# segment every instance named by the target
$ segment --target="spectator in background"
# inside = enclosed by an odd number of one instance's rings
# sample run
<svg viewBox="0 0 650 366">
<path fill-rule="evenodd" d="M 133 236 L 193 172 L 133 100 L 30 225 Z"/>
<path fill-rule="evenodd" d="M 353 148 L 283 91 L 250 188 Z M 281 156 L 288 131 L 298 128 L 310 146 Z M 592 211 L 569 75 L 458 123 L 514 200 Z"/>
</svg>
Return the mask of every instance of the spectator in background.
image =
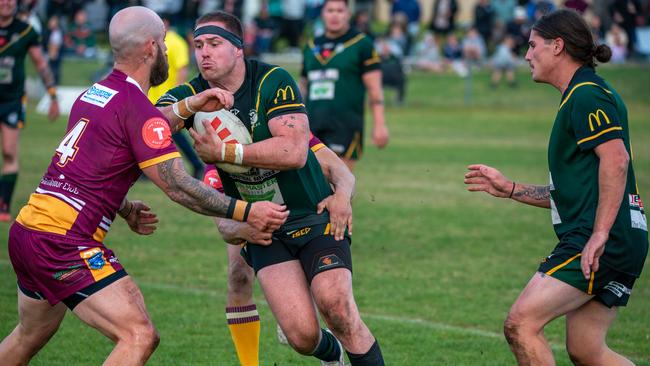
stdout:
<svg viewBox="0 0 650 366">
<path fill-rule="evenodd" d="M 432 72 L 441 72 L 443 68 L 440 52 L 440 49 L 433 34 L 427 31 L 424 35 L 421 41 L 416 44 L 415 49 L 415 54 L 413 58 L 413 65 L 415 69 Z"/>
<path fill-rule="evenodd" d="M 527 49 L 527 44 L 529 36 L 530 30 L 530 25 L 528 21 L 526 10 L 522 7 L 517 6 L 514 12 L 514 17 L 512 21 L 506 25 L 506 34 L 513 37 L 515 46 L 514 47 L 514 51 L 517 56 L 521 55 L 522 50 Z"/>
<path fill-rule="evenodd" d="M 491 0 L 495 15 L 495 25 L 498 27 L 503 27 L 513 19 L 514 15 L 514 10 L 517 4 L 515 0 Z"/>
<path fill-rule="evenodd" d="M 407 32 L 406 22 L 394 20 L 389 27 L 388 34 L 383 38 L 378 39 L 376 43 L 377 50 L 381 59 L 382 85 L 394 88 L 397 92 L 396 99 L 396 103 L 401 106 L 404 102 L 405 94 L 406 78 L 403 67 L 403 60 L 406 54 L 407 45 L 409 36 Z"/>
<path fill-rule="evenodd" d="M 434 0 L 432 20 L 430 24 L 429 29 L 433 31 L 438 40 L 443 37 L 446 37 L 447 35 L 455 30 L 455 18 L 458 11 L 458 5 L 456 0 Z"/>
<path fill-rule="evenodd" d="M 52 15 L 49 19 L 45 30 L 42 37 L 48 61 L 48 64 L 53 74 L 55 85 L 60 85 L 60 67 L 63 56 L 63 32 L 61 28 L 58 15 Z"/>
<path fill-rule="evenodd" d="M 606 34 L 605 39 L 607 45 L 611 48 L 612 54 L 611 62 L 617 64 L 624 63 L 627 57 L 628 47 L 629 40 L 625 32 L 618 24 L 614 23 Z"/>
<path fill-rule="evenodd" d="M 305 13 L 305 0 L 282 0 L 282 13 L 281 36 L 287 40 L 291 51 L 299 52 L 299 46 L 304 26 L 304 22 L 303 20 Z"/>
<path fill-rule="evenodd" d="M 275 34 L 276 24 L 270 15 L 267 1 L 263 1 L 258 15 L 254 20 L 254 25 L 256 30 L 255 37 L 255 54 L 259 55 L 265 53 L 271 52 L 272 48 L 272 44 Z"/>
<path fill-rule="evenodd" d="M 366 10 L 359 10 L 354 15 L 352 23 L 352 27 L 362 33 L 366 34 L 370 39 L 374 40 L 375 36 L 372 31 L 370 27 L 370 13 Z"/>
<path fill-rule="evenodd" d="M 595 41 L 598 44 L 604 43 L 605 31 L 603 25 L 602 18 L 594 12 L 588 11 L 585 15 L 586 20 L 590 28 Z"/>
<path fill-rule="evenodd" d="M 399 46 L 401 52 L 400 58 L 410 54 L 412 42 L 412 37 L 408 31 L 408 20 L 407 16 L 403 13 L 396 13 L 393 17 L 388 29 L 387 38 L 390 39 L 390 42 Z"/>
<path fill-rule="evenodd" d="M 482 65 L 485 60 L 487 52 L 485 43 L 483 39 L 479 33 L 476 28 L 470 28 L 462 42 L 462 48 L 463 58 L 467 64 L 472 65 Z"/>
<path fill-rule="evenodd" d="M 534 22 L 535 21 L 542 17 L 542 16 L 555 10 L 555 5 L 553 1 L 549 0 L 531 0 L 527 5 L 527 14 L 529 19 Z"/>
<path fill-rule="evenodd" d="M 463 61 L 463 52 L 462 47 L 458 39 L 454 33 L 448 33 L 445 44 L 443 48 L 444 63 L 445 67 L 448 67 L 455 71 L 459 76 L 464 77 L 468 76 L 468 71 Z"/>
<path fill-rule="evenodd" d="M 493 33 L 495 16 L 495 12 L 491 4 L 491 0 L 479 0 L 476 5 L 474 9 L 474 26 L 483 39 L 484 43 L 488 46 L 491 42 Z"/>
<path fill-rule="evenodd" d="M 401 13 L 405 14 L 407 18 L 407 28 L 408 34 L 412 37 L 417 37 L 419 31 L 420 23 L 420 19 L 421 13 L 419 4 L 417 0 L 393 0 L 391 15 L 393 18 L 396 14 Z"/>
<path fill-rule="evenodd" d="M 65 43 L 67 48 L 77 56 L 85 58 L 93 58 L 96 54 L 96 42 L 94 34 L 91 29 L 85 10 L 79 9 L 74 16 L 74 20 L 65 36 Z"/>
<path fill-rule="evenodd" d="M 567 0 L 564 2 L 564 6 L 569 9 L 572 9 L 576 11 L 582 15 L 584 15 L 590 5 L 588 1 L 586 0 Z"/>
<path fill-rule="evenodd" d="M 497 46 L 494 54 L 492 58 L 492 66 L 491 85 L 494 89 L 498 86 L 500 81 L 504 74 L 505 74 L 509 87 L 516 87 L 515 70 L 517 63 L 516 57 L 513 51 L 515 43 L 512 36 L 506 36 Z"/>
<path fill-rule="evenodd" d="M 634 51 L 634 47 L 636 43 L 636 31 L 637 17 L 640 17 L 640 12 L 641 8 L 639 0 L 615 0 L 610 6 L 610 11 L 613 22 L 617 24 L 626 32 L 628 39 L 628 55 L 632 55 Z"/>
</svg>

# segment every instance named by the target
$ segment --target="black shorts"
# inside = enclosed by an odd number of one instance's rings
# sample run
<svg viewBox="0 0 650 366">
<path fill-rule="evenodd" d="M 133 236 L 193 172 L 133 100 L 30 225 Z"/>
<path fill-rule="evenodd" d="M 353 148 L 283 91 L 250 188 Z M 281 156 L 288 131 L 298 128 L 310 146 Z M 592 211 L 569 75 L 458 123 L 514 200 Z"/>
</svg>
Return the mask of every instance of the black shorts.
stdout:
<svg viewBox="0 0 650 366">
<path fill-rule="evenodd" d="M 25 119 L 26 97 L 21 97 L 23 98 L 12 101 L 4 102 L 0 102 L 0 122 L 5 124 L 12 128 L 16 128 L 20 129 L 24 127 Z"/>
<path fill-rule="evenodd" d="M 272 243 L 267 246 L 248 244 L 242 250 L 242 254 L 248 263 L 254 270 L 256 274 L 261 268 L 275 264 L 299 259 L 309 284 L 318 273 L 337 268 L 346 268 L 352 272 L 352 261 L 350 248 L 351 242 L 349 236 L 339 241 L 335 240 L 333 235 L 329 235 L 329 224 L 318 224 L 283 232 L 282 234 L 274 234 Z"/>
<path fill-rule="evenodd" d="M 589 280 L 585 279 L 581 267 L 581 253 L 584 246 L 572 243 L 561 242 L 556 247 L 551 255 L 546 258 L 539 266 L 538 271 L 562 281 L 590 295 L 594 295 L 596 299 L 608 307 L 618 306 L 616 307 L 626 306 L 630 296 L 636 277 L 616 270 L 607 266 L 601 260 L 598 272 L 593 272 Z"/>
<path fill-rule="evenodd" d="M 362 129 L 346 128 L 335 129 L 331 128 L 325 128 L 323 129 L 315 128 L 311 131 L 317 137 L 329 148 L 342 158 L 352 160 L 357 160 L 361 158 L 363 147 L 363 133 Z"/>
</svg>

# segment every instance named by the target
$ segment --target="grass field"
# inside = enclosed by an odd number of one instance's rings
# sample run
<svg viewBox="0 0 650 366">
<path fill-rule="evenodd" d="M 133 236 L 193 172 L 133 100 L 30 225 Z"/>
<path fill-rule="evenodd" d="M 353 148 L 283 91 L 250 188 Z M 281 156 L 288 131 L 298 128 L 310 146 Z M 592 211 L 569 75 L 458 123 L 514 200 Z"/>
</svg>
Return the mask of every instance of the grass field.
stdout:
<svg viewBox="0 0 650 366">
<path fill-rule="evenodd" d="M 363 318 L 380 341 L 387 365 L 511 365 L 515 362 L 501 333 L 502 322 L 512 302 L 556 242 L 547 211 L 467 192 L 462 181 L 467 164 L 482 162 L 493 165 L 518 182 L 543 183 L 547 181 L 546 144 L 561 95 L 551 87 L 531 82 L 527 72 L 521 71 L 518 89 L 489 89 L 487 72 L 475 74 L 471 104 L 465 104 L 465 82 L 454 75 L 411 74 L 406 106 L 391 105 L 392 91 L 387 92 L 387 117 L 391 133 L 390 147 L 381 151 L 368 144 L 357 170 L 357 193 L 354 203 L 354 227 L 355 293 Z M 151 315 L 163 338 L 150 363 L 154 365 L 237 365 L 236 358 L 225 323 L 226 253 L 212 221 L 172 203 L 151 183 L 136 183 L 128 197 L 142 199 L 151 205 L 162 221 L 156 234 L 145 238 L 132 234 L 122 220 L 116 220 L 106 241 L 142 289 Z M 650 191 L 650 68 L 628 67 L 624 68 L 602 68 L 601 72 L 619 91 L 628 105 L 637 178 L 642 195 Z M 110 351 L 113 344 L 69 313 L 59 331 L 33 361 L 33 365 L 98 365 Z M 21 174 L 14 200 L 14 214 L 32 193 L 65 129 L 64 119 L 50 125 L 44 117 L 30 112 L 22 140 Z M 650 282 L 647 275 L 638 280 L 628 307 L 621 310 L 608 339 L 610 346 L 633 359 L 639 365 L 650 365 Z M 261 365 L 316 365 L 316 360 L 299 356 L 275 340 L 275 322 L 259 291 L 255 290 L 262 321 Z M 17 321 L 15 279 L 6 250 L 8 224 L 0 224 L 0 338 L 9 333 Z M 559 365 L 571 364 L 564 350 L 564 323 L 560 318 L 546 329 Z M 66 69 L 64 81 L 78 85 L 89 83 L 84 78 L 96 65 L 73 65 Z"/>
</svg>

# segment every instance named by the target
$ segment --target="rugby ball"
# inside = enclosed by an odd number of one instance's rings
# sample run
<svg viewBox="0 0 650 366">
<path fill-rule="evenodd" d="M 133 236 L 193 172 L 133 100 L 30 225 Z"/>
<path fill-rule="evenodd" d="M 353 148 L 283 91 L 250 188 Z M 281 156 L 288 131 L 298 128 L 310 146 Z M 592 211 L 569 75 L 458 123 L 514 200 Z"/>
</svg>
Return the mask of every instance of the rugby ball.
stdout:
<svg viewBox="0 0 650 366">
<path fill-rule="evenodd" d="M 197 112 L 194 117 L 194 122 L 193 127 L 196 132 L 202 135 L 206 133 L 203 123 L 203 121 L 209 121 L 212 127 L 216 131 L 218 139 L 224 143 L 239 143 L 244 145 L 252 143 L 252 138 L 248 130 L 241 120 L 234 114 L 224 109 L 212 112 Z M 227 163 L 217 163 L 216 166 L 225 171 L 231 173 L 245 173 L 249 171 L 251 167 Z"/>
</svg>

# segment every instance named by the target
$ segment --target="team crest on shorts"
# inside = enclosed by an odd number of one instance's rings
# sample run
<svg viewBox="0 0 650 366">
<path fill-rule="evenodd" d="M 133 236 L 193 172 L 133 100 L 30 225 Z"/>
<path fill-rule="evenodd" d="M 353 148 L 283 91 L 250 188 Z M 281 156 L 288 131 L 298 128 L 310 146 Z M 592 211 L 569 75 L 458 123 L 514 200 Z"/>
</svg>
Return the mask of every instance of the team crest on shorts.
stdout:
<svg viewBox="0 0 650 366">
<path fill-rule="evenodd" d="M 97 270 L 102 269 L 106 262 L 103 256 L 103 251 L 98 248 L 94 248 L 83 252 L 79 254 L 86 262 L 88 266 L 91 270 Z"/>
<path fill-rule="evenodd" d="M 330 267 L 337 266 L 342 264 L 342 262 L 337 255 L 333 254 L 323 256 L 319 258 L 318 263 L 318 270 L 322 270 Z"/>
</svg>

